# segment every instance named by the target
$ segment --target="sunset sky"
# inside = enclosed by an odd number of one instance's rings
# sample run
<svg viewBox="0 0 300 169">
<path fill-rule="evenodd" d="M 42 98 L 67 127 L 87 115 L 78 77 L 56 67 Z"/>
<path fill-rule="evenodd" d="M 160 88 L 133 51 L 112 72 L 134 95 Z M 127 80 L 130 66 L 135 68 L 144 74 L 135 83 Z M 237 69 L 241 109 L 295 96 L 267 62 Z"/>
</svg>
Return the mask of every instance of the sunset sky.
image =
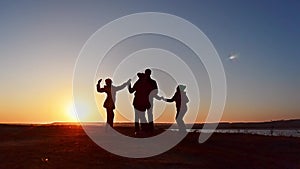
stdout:
<svg viewBox="0 0 300 169">
<path fill-rule="evenodd" d="M 141 12 L 160 12 L 173 14 L 185 19 L 192 23 L 202 30 L 211 41 L 219 54 L 224 67 L 227 80 L 227 100 L 222 121 L 264 121 L 300 118 L 300 17 L 299 13 L 300 3 L 295 0 L 279 1 L 275 0 L 239 1 L 241 0 L 217 1 L 124 1 L 103 2 L 99 1 L 71 1 L 67 0 L 55 1 L 0 1 L 0 84 L 0 123 L 47 123 L 55 121 L 76 121 L 72 106 L 72 84 L 73 72 L 77 58 L 82 47 L 92 34 L 107 23 L 125 15 Z M 169 50 L 176 49 L 177 42 L 165 43 L 169 39 L 149 35 L 142 38 L 137 37 L 129 40 L 117 49 L 119 53 L 135 48 L 154 46 Z M 202 88 L 204 94 L 197 121 L 202 123 L 205 119 L 210 96 L 206 96 L 209 83 L 204 81 Z M 157 120 L 158 122 L 173 121 L 174 105 L 168 104 L 167 112 L 173 112 L 173 114 L 164 115 Z M 96 95 L 100 114 L 105 112 L 101 106 L 105 95 Z M 129 78 L 133 78 L 135 74 L 131 76 L 113 80 L 118 84 Z M 176 89 L 171 88 L 167 97 L 171 96 Z M 118 113 L 115 120 L 124 120 Z M 199 72 L 205 80 L 204 69 L 198 68 L 204 72 Z M 237 55 L 236 59 L 228 59 L 232 55 Z M 97 78 L 105 78 L 98 74 Z M 131 105 L 127 105 L 129 110 Z M 113 55 L 114 51 L 109 54 Z"/>
</svg>

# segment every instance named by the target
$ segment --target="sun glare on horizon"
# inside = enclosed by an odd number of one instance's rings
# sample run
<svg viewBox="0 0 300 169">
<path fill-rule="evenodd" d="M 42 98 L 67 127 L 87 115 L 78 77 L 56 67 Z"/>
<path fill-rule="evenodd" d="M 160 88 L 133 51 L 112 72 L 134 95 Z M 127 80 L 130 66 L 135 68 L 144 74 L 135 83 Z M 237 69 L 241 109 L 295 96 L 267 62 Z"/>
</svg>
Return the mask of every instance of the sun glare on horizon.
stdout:
<svg viewBox="0 0 300 169">
<path fill-rule="evenodd" d="M 73 122 L 78 122 L 78 120 L 75 108 L 73 102 L 72 102 L 68 104 L 66 108 L 66 112 L 68 121 Z"/>
</svg>

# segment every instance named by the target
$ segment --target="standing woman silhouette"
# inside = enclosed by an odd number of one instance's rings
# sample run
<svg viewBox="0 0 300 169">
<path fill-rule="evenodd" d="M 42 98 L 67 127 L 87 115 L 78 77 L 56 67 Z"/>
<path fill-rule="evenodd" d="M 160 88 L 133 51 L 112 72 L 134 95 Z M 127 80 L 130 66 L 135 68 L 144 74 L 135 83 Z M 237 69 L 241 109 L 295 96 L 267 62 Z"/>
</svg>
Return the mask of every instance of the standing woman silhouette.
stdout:
<svg viewBox="0 0 300 169">
<path fill-rule="evenodd" d="M 123 84 L 119 86 L 113 86 L 112 84 L 112 80 L 108 78 L 108 79 L 105 80 L 106 85 L 102 88 L 101 89 L 100 84 L 102 80 L 102 79 L 99 80 L 96 86 L 98 92 L 101 93 L 106 93 L 107 95 L 106 99 L 104 102 L 103 107 L 106 108 L 107 116 L 107 120 L 106 129 L 107 131 L 107 124 L 111 126 L 113 129 L 114 114 L 115 104 L 114 102 L 116 98 L 116 92 L 126 87 L 130 83 L 131 79 L 130 79 L 126 82 Z"/>
</svg>

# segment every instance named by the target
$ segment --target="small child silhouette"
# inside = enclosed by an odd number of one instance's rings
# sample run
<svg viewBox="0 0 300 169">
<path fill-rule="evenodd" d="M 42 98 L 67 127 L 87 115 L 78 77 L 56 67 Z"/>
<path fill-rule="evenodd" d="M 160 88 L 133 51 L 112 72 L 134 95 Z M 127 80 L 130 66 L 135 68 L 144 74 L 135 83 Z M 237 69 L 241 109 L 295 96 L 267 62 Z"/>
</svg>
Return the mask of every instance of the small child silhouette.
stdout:
<svg viewBox="0 0 300 169">
<path fill-rule="evenodd" d="M 189 100 L 185 91 L 184 91 L 186 87 L 185 85 L 178 85 L 176 89 L 176 91 L 174 95 L 171 99 L 164 99 L 166 98 L 162 99 L 167 102 L 174 102 L 175 100 L 177 112 L 176 115 L 176 121 L 180 132 L 186 132 L 186 128 L 185 124 L 183 120 L 183 118 L 187 111 L 187 104 L 189 101 Z"/>
</svg>

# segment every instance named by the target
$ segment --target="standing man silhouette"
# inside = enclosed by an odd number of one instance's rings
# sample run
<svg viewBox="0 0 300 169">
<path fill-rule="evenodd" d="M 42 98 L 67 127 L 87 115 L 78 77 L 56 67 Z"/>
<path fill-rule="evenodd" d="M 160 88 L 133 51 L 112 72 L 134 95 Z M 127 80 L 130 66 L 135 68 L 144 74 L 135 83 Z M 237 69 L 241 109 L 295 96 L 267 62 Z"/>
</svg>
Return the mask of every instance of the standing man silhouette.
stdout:
<svg viewBox="0 0 300 169">
<path fill-rule="evenodd" d="M 144 97 L 148 98 L 150 105 L 151 106 L 147 108 L 148 126 L 148 131 L 153 132 L 154 128 L 153 115 L 153 98 L 155 98 L 159 100 L 161 100 L 161 97 L 158 96 L 158 87 L 156 81 L 151 78 L 151 73 L 152 73 L 150 69 L 146 69 L 145 72 L 145 88 L 144 86 L 145 95 Z"/>
<path fill-rule="evenodd" d="M 96 86 L 98 92 L 101 93 L 106 93 L 107 95 L 106 99 L 104 102 L 103 107 L 106 108 L 107 116 L 107 124 L 111 126 L 113 129 L 114 114 L 115 104 L 114 102 L 116 98 L 116 92 L 126 87 L 126 85 L 129 85 L 131 80 L 130 78 L 127 82 L 119 86 L 113 86 L 112 84 L 112 80 L 108 78 L 108 79 L 105 80 L 106 85 L 102 88 L 101 89 L 100 84 L 102 80 L 102 79 L 99 80 Z M 106 124 L 106 131 L 108 127 Z"/>
</svg>

